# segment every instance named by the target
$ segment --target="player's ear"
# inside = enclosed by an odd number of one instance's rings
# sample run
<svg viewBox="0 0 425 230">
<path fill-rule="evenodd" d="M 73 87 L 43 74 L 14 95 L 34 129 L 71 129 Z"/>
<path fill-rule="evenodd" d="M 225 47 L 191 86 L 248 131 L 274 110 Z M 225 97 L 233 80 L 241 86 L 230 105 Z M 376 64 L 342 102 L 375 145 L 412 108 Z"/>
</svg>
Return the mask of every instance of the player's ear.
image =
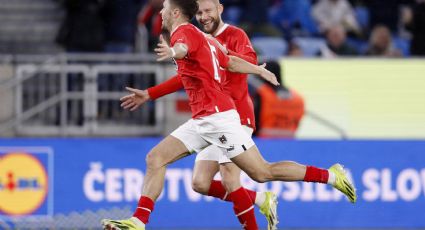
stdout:
<svg viewBox="0 0 425 230">
<path fill-rule="evenodd" d="M 218 7 L 218 11 L 220 15 L 223 13 L 224 7 L 222 4 L 219 4 Z"/>
<path fill-rule="evenodd" d="M 172 12 L 172 16 L 175 18 L 178 18 L 181 12 L 179 8 L 175 8 Z"/>
</svg>

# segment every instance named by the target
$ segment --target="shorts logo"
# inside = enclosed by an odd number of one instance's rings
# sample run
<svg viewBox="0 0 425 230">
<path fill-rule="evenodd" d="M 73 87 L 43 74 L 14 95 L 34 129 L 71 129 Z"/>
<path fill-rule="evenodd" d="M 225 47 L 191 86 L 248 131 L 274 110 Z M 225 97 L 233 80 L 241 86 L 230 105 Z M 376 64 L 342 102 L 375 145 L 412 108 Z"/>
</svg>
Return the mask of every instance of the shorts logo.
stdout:
<svg viewBox="0 0 425 230">
<path fill-rule="evenodd" d="M 227 147 L 227 152 L 233 151 L 235 149 L 234 145 L 231 145 L 228 149 Z"/>
<path fill-rule="evenodd" d="M 219 140 L 222 144 L 226 144 L 227 143 L 227 139 L 223 134 L 220 138 L 219 136 Z"/>
<path fill-rule="evenodd" d="M 0 147 L 0 216 L 35 215 L 48 215 L 48 206 L 49 186 L 50 186 L 47 167 L 48 165 L 48 154 L 44 152 L 46 154 L 32 154 L 24 148 L 18 151 L 12 150 L 3 151 Z"/>
</svg>

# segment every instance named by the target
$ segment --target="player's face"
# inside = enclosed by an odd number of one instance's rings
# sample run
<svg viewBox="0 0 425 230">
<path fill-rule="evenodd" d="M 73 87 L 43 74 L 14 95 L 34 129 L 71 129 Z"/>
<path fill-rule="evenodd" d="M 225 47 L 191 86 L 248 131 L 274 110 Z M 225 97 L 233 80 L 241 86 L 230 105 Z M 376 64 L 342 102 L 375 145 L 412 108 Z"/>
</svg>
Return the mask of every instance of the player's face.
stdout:
<svg viewBox="0 0 425 230">
<path fill-rule="evenodd" d="M 163 7 L 161 11 L 160 11 L 162 18 L 162 29 L 163 29 L 167 31 L 171 31 L 171 27 L 173 22 L 172 21 L 172 11 L 169 0 L 165 0 L 163 4 Z"/>
<path fill-rule="evenodd" d="M 199 5 L 199 7 L 198 11 L 196 15 L 196 19 L 202 28 L 204 32 L 208 33 L 209 34 L 213 34 L 217 29 L 221 21 L 222 6 L 220 5 L 216 5 L 213 1 L 203 0 L 202 1 L 198 1 Z"/>
</svg>

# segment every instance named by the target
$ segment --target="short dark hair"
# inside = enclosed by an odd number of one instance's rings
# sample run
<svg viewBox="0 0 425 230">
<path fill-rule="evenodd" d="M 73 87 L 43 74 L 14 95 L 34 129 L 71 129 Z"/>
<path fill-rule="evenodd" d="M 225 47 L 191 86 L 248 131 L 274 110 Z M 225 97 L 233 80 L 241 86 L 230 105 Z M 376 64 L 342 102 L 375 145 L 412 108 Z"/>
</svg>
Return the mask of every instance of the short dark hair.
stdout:
<svg viewBox="0 0 425 230">
<path fill-rule="evenodd" d="M 196 14 L 199 8 L 197 0 L 170 0 L 170 2 L 181 9 L 183 14 L 187 16 L 190 21 Z"/>
</svg>

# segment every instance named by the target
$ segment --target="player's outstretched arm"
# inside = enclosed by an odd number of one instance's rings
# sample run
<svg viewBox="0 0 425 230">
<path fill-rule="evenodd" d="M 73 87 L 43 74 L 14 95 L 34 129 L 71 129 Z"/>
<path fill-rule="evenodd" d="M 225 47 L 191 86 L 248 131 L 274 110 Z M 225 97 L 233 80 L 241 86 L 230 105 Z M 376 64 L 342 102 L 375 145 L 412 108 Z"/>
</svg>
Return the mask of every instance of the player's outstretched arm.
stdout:
<svg viewBox="0 0 425 230">
<path fill-rule="evenodd" d="M 128 110 L 133 111 L 143 105 L 146 101 L 151 100 L 155 100 L 161 97 L 175 92 L 183 88 L 183 84 L 177 74 L 166 81 L 152 87 L 150 87 L 146 90 L 141 90 L 135 89 L 128 87 L 125 88 L 132 93 L 125 96 L 120 99 L 121 103 L 121 107 L 125 109 L 130 109 Z"/>
<path fill-rule="evenodd" d="M 161 34 L 160 39 L 158 46 L 154 50 L 159 57 L 158 57 L 157 61 L 163 61 L 172 58 L 177 59 L 181 59 L 185 57 L 187 55 L 188 49 L 186 45 L 182 43 L 177 43 L 172 47 L 169 46 Z"/>
<path fill-rule="evenodd" d="M 264 79 L 268 81 L 274 85 L 279 85 L 275 75 L 271 72 L 266 69 L 265 68 L 266 64 L 263 64 L 259 66 L 258 65 L 254 65 L 238 57 L 234 56 L 229 56 L 229 60 L 227 68 L 228 71 L 234 72 L 252 74 L 258 75 Z"/>
<path fill-rule="evenodd" d="M 124 109 L 127 109 L 131 111 L 134 111 L 150 99 L 150 98 L 149 94 L 147 90 L 141 90 L 128 87 L 126 87 L 126 91 L 127 89 L 131 94 L 125 96 L 120 99 L 121 103 L 121 107 Z"/>
</svg>

